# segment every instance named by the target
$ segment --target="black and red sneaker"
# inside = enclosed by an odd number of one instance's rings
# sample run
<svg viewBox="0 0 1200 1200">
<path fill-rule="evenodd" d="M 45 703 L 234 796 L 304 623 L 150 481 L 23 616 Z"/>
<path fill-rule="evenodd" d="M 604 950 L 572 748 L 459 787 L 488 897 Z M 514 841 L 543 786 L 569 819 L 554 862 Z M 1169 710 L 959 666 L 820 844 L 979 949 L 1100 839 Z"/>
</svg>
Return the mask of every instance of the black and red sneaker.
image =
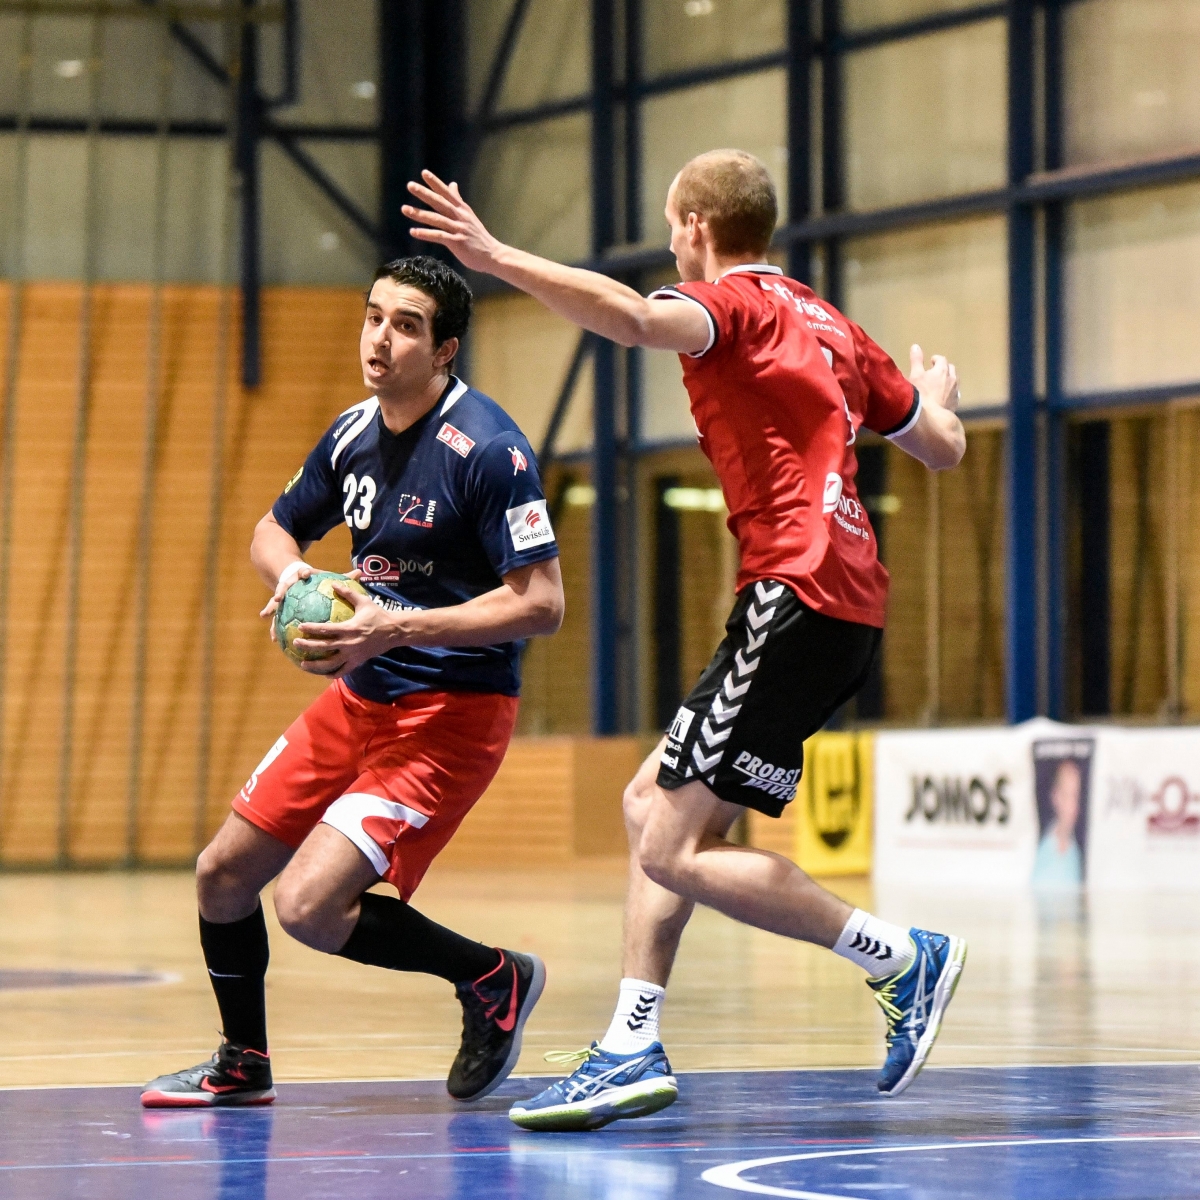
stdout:
<svg viewBox="0 0 1200 1200">
<path fill-rule="evenodd" d="M 447 1090 L 452 1097 L 461 1101 L 482 1099 L 501 1085 L 515 1067 L 520 1054 L 523 1027 L 545 988 L 545 965 L 535 956 L 500 949 L 501 962 L 494 970 L 477 980 L 456 984 L 456 992 L 463 1009 L 463 1031 L 461 1045 L 447 1080 Z"/>
<path fill-rule="evenodd" d="M 141 1105 L 148 1108 L 199 1107 L 270 1104 L 275 1098 L 269 1055 L 224 1041 L 209 1062 L 173 1074 L 161 1076 L 151 1081 L 141 1093 Z"/>
</svg>

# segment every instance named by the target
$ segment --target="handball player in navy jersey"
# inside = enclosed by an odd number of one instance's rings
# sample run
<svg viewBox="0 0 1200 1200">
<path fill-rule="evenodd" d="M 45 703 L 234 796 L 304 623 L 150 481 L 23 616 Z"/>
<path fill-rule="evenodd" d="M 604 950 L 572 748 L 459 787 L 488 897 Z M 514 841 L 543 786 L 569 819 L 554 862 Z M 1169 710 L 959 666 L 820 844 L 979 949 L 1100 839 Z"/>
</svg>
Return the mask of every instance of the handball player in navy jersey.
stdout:
<svg viewBox="0 0 1200 1200">
<path fill-rule="evenodd" d="M 153 1080 L 141 1094 L 146 1108 L 270 1103 L 274 1098 L 263 995 L 269 943 L 259 892 L 275 878 L 275 910 L 285 931 L 312 948 L 381 968 L 433 974 L 452 984 L 463 1009 L 463 1039 L 446 1084 L 451 1096 L 463 1101 L 485 1097 L 508 1076 L 519 1055 L 523 1027 L 544 986 L 545 969 L 536 957 L 480 944 L 429 920 L 408 903 L 428 868 L 496 774 L 515 726 L 522 639 L 558 630 L 565 610 L 557 549 L 533 452 L 517 425 L 497 404 L 451 374 L 471 312 L 471 292 L 461 275 L 437 260 L 419 255 L 380 267 L 367 298 L 359 351 L 367 398 L 337 417 L 253 533 L 251 560 L 272 596 L 261 614 L 269 620 L 291 584 L 313 573 L 303 557 L 309 546 L 344 521 L 351 530 L 354 568 L 369 597 L 337 584 L 337 592 L 355 611 L 346 622 L 303 626 L 297 647 L 329 654 L 302 669 L 331 677 L 330 685 L 270 748 L 232 803 L 233 811 L 199 859 L 197 874 L 201 945 L 221 1016 L 223 1039 L 210 1062 Z M 382 880 L 396 887 L 398 899 L 367 891 Z"/>
<path fill-rule="evenodd" d="M 405 206 L 406 216 L 425 225 L 413 235 L 449 248 L 468 268 L 493 274 L 589 331 L 617 342 L 678 352 L 700 443 L 721 485 L 740 556 L 736 599 L 723 640 L 658 746 L 625 791 L 625 814 L 631 849 L 622 978 L 616 1010 L 604 1038 L 579 1054 L 579 1070 L 509 1112 L 516 1124 L 542 1130 L 588 1129 L 662 1109 L 676 1098 L 677 1086 L 658 1034 L 664 991 L 683 930 L 697 902 L 761 929 L 824 946 L 862 968 L 885 1014 L 887 1053 L 877 1088 L 893 1097 L 906 1089 L 924 1064 L 966 957 L 963 939 L 885 922 L 827 892 L 785 857 L 728 842 L 724 836 L 747 807 L 776 818 L 794 797 L 803 765 L 803 742 L 861 688 L 881 640 L 888 584 L 869 519 L 856 493 L 856 440 L 863 429 L 882 435 L 933 470 L 955 466 L 965 450 L 954 368 L 939 356 L 928 369 L 915 345 L 908 379 L 862 329 L 766 259 L 778 215 L 775 188 L 763 163 L 743 151 L 721 149 L 686 163 L 668 190 L 665 214 L 681 282 L 645 298 L 611 277 L 550 262 L 496 241 L 457 189 L 428 172 L 408 190 L 428 207 Z"/>
</svg>

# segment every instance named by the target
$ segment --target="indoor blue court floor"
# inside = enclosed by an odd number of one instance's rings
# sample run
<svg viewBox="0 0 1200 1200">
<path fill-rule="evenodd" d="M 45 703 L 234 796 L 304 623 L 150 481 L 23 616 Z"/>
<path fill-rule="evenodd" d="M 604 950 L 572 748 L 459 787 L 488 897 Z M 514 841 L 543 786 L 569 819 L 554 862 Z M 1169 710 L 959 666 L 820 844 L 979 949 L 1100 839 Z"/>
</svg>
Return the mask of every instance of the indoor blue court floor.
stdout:
<svg viewBox="0 0 1200 1200">
<path fill-rule="evenodd" d="M 874 1094 L 874 1072 L 866 1069 L 694 1073 L 681 1076 L 682 1099 L 662 1114 L 588 1134 L 531 1134 L 513 1127 L 505 1114 L 512 1097 L 530 1094 L 531 1082 L 517 1079 L 477 1106 L 455 1107 L 439 1081 L 284 1084 L 274 1107 L 219 1111 L 142 1111 L 134 1088 L 35 1089 L 0 1091 L 0 1195 L 8 1200 L 170 1198 L 181 1200 L 314 1200 L 339 1197 L 386 1200 L 664 1200 L 741 1193 L 820 1200 L 988 1197 L 992 1200 L 1176 1200 L 1200 1196 L 1200 1069 L 1196 1065 L 930 1068 L 904 1097 L 885 1101 Z"/>
</svg>

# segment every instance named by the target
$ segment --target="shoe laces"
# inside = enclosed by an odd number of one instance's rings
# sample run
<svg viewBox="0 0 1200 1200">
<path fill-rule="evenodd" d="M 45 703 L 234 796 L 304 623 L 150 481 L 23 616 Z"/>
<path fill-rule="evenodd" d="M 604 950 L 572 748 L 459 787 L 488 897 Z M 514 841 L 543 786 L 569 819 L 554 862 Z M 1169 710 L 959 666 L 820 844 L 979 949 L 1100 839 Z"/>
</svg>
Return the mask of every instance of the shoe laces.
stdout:
<svg viewBox="0 0 1200 1200">
<path fill-rule="evenodd" d="M 463 1016 L 464 1034 L 467 1040 L 474 1042 L 482 1041 L 490 1030 L 490 1023 L 486 1016 L 486 1012 L 482 1004 L 463 1004 Z"/>
<path fill-rule="evenodd" d="M 887 1026 L 887 1038 L 889 1042 L 901 1036 L 900 1027 L 906 1015 L 895 1002 L 899 976 L 893 976 L 878 987 L 872 989 L 874 997 L 884 1013 Z"/>
<path fill-rule="evenodd" d="M 557 1065 L 569 1065 L 575 1063 L 583 1063 L 598 1055 L 598 1051 L 595 1045 L 572 1051 L 549 1051 L 544 1054 L 544 1061 Z"/>
</svg>

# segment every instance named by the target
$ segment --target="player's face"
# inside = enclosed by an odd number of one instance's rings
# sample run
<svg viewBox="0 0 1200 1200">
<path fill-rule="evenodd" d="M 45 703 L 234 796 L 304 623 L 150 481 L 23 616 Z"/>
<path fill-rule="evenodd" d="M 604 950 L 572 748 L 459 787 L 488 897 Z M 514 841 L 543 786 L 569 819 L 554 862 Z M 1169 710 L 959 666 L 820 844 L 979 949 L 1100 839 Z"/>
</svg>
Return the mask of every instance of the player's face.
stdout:
<svg viewBox="0 0 1200 1200">
<path fill-rule="evenodd" d="M 401 396 L 425 388 L 433 377 L 446 369 L 458 346 L 454 338 L 435 348 L 433 338 L 433 321 L 437 302 L 420 290 L 384 278 L 375 282 L 368 299 L 360 343 L 360 357 L 365 387 L 377 394 Z"/>
<path fill-rule="evenodd" d="M 669 189 L 665 210 L 665 215 L 670 231 L 670 247 L 675 258 L 681 281 L 698 281 L 704 279 L 705 260 L 703 243 L 699 236 L 698 224 L 694 219 L 690 221 L 681 217 L 675 200 L 676 186 L 674 181 Z"/>
</svg>

